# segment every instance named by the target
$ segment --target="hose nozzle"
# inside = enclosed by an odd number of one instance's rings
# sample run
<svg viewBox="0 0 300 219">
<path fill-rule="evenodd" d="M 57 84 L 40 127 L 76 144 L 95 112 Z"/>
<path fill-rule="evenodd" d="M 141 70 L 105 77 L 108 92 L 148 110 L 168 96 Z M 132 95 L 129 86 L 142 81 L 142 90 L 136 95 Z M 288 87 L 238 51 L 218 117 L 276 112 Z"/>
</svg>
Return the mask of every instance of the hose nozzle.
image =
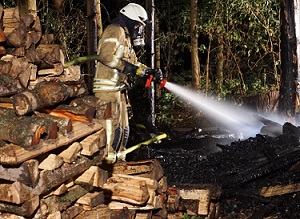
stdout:
<svg viewBox="0 0 300 219">
<path fill-rule="evenodd" d="M 167 80 L 166 79 L 162 79 L 159 85 L 159 86 L 161 89 L 164 88 L 167 82 Z"/>
</svg>

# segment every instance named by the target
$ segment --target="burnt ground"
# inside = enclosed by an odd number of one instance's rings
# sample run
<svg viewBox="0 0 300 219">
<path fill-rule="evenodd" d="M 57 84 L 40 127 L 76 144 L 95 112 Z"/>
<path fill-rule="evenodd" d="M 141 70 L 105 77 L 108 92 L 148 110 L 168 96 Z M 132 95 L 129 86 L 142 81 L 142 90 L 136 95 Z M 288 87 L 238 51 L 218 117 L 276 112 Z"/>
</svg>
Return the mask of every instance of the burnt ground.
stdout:
<svg viewBox="0 0 300 219">
<path fill-rule="evenodd" d="M 258 134 L 254 137 L 242 140 L 235 133 L 231 133 L 220 129 L 205 127 L 199 132 L 198 127 L 189 129 L 186 127 L 180 129 L 168 130 L 170 138 L 162 140 L 162 143 L 144 146 L 128 155 L 127 160 L 158 159 L 163 167 L 165 176 L 167 176 L 169 186 L 174 185 L 178 187 L 182 186 L 194 188 L 201 184 L 208 184 L 221 187 L 222 194 L 218 201 L 221 205 L 221 218 L 251 218 L 255 219 L 268 217 L 277 218 L 300 218 L 300 193 L 296 191 L 288 194 L 266 197 L 260 196 L 259 191 L 264 187 L 279 185 L 296 184 L 300 182 L 300 167 L 294 165 L 300 160 L 300 148 L 299 146 L 300 132 L 299 128 L 294 126 L 287 122 L 283 127 L 283 134 L 276 137 L 271 137 L 264 135 Z M 200 125 L 193 123 L 196 126 Z"/>
</svg>

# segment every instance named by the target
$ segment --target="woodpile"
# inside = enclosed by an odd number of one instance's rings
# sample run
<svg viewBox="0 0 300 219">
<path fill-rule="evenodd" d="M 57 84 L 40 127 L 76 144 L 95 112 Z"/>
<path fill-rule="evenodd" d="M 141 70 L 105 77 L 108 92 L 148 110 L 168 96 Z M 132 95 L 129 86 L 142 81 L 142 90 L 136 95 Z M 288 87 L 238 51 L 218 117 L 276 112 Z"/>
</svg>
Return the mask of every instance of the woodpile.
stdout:
<svg viewBox="0 0 300 219">
<path fill-rule="evenodd" d="M 192 199 L 198 203 L 199 209 L 194 213 L 210 217 L 210 206 L 211 192 L 205 189 L 197 191 L 197 195 L 189 197 L 188 192 L 174 188 L 169 189 L 160 163 L 154 159 L 135 162 L 124 162 L 111 165 L 105 164 L 106 148 L 105 149 L 106 135 L 99 119 L 106 119 L 111 117 L 111 104 L 88 95 L 88 91 L 85 83 L 82 79 L 79 66 L 64 67 L 64 55 L 59 45 L 51 44 L 53 39 L 52 35 L 42 35 L 40 19 L 32 13 L 21 17 L 17 7 L 4 9 L 0 3 L 0 161 L 0 218 L 44 218 L 53 219 L 114 218 L 118 219 L 127 218 L 137 219 L 148 218 L 165 218 L 169 216 L 181 218 L 182 214 L 177 215 L 180 199 Z"/>
</svg>

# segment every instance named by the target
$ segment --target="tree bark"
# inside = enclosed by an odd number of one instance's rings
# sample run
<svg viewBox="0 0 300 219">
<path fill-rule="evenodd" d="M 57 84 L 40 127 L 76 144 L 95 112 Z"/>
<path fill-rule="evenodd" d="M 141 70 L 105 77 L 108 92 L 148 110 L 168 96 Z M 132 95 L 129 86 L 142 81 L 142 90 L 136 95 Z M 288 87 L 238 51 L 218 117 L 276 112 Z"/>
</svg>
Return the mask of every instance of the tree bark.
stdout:
<svg viewBox="0 0 300 219">
<path fill-rule="evenodd" d="M 293 122 L 295 118 L 295 107 L 296 93 L 297 71 L 297 59 L 294 57 L 297 57 L 296 48 L 295 22 L 294 17 L 294 6 L 293 1 L 282 0 L 280 1 L 281 13 L 281 58 L 282 56 L 281 65 L 282 72 L 281 81 L 280 92 L 279 107 L 279 111 L 288 119 Z"/>
<path fill-rule="evenodd" d="M 40 141 L 41 135 L 48 132 L 48 138 L 56 138 L 57 134 L 57 128 L 54 123 L 49 123 L 48 125 L 38 120 L 35 121 L 34 118 L 28 117 L 18 117 L 14 115 L 5 115 L 1 114 L 0 117 L 0 125 L 1 139 L 12 143 L 16 144 L 25 148 L 38 144 Z"/>
<path fill-rule="evenodd" d="M 87 14 L 87 45 L 87 51 L 88 55 L 92 55 L 97 54 L 97 26 L 97 13 L 96 9 L 97 5 L 97 1 L 95 0 L 86 0 Z M 89 93 L 92 93 L 93 85 L 93 80 L 96 70 L 96 62 L 94 61 L 90 61 L 87 63 L 88 71 L 86 78 Z"/>
<path fill-rule="evenodd" d="M 222 88 L 223 84 L 224 77 L 223 73 L 224 61 L 224 56 L 223 52 L 224 48 L 223 44 L 222 39 L 220 36 L 218 39 L 219 47 L 217 53 L 217 64 L 216 68 L 217 80 L 217 86 L 219 90 Z"/>
<path fill-rule="evenodd" d="M 87 89 L 85 83 L 81 81 L 73 84 L 69 84 L 65 83 L 50 81 L 49 82 L 45 81 L 40 83 L 32 90 L 27 90 L 14 96 L 14 101 L 13 103 L 15 111 L 17 115 L 25 115 L 36 110 L 42 109 L 48 107 L 55 106 L 55 105 L 64 101 L 72 97 L 79 97 L 87 94 Z"/>
<path fill-rule="evenodd" d="M 190 33 L 191 37 L 191 60 L 192 80 L 193 88 L 197 90 L 200 90 L 201 88 L 200 69 L 200 65 L 198 53 L 198 33 L 197 18 L 198 14 L 197 5 L 197 0 L 190 0 L 190 9 L 191 25 L 191 29 Z"/>
</svg>

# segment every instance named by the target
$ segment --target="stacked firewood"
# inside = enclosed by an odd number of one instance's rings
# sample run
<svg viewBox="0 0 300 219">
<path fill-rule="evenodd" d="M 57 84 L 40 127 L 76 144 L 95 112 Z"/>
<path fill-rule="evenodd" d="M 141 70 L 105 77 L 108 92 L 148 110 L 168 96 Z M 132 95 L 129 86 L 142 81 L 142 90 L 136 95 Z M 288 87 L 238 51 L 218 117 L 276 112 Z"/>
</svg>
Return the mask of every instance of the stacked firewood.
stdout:
<svg viewBox="0 0 300 219">
<path fill-rule="evenodd" d="M 0 90 L 1 96 L 6 96 L 15 94 L 27 88 L 30 89 L 34 88 L 36 84 L 42 81 L 59 81 L 63 82 L 70 81 L 78 81 L 80 78 L 80 66 L 72 66 L 64 69 L 64 54 L 61 48 L 58 44 L 51 44 L 53 40 L 53 34 L 42 35 L 41 25 L 39 17 L 33 14 L 29 14 L 21 17 L 19 13 L 18 7 L 3 9 L 2 5 L 0 5 L 0 53 L 1 57 L 0 62 L 0 68 L 1 72 L 0 77 Z"/>
<path fill-rule="evenodd" d="M 183 214 L 176 214 L 178 210 L 183 208 L 180 204 L 184 200 L 193 200 L 199 206 L 188 211 L 196 215 L 202 215 L 208 218 L 217 218 L 211 215 L 217 208 L 211 205 L 212 193 L 210 189 L 199 189 L 195 191 L 180 189 L 175 187 L 169 188 L 160 163 L 156 160 L 147 160 L 135 162 L 123 162 L 110 165 L 105 163 L 106 149 L 105 145 L 106 139 L 105 131 L 98 119 L 107 119 L 111 117 L 111 104 L 88 95 L 88 91 L 85 83 L 81 77 L 79 66 L 64 67 L 64 55 L 59 45 L 51 43 L 54 38 L 50 35 L 42 35 L 41 24 L 38 16 L 31 14 L 20 16 L 18 8 L 10 8 L 4 9 L 0 3 L 0 162 L 0 218 L 47 218 L 51 219 L 116 218 L 120 219 L 125 218 L 139 219 L 146 218 L 182 218 Z"/>
</svg>

